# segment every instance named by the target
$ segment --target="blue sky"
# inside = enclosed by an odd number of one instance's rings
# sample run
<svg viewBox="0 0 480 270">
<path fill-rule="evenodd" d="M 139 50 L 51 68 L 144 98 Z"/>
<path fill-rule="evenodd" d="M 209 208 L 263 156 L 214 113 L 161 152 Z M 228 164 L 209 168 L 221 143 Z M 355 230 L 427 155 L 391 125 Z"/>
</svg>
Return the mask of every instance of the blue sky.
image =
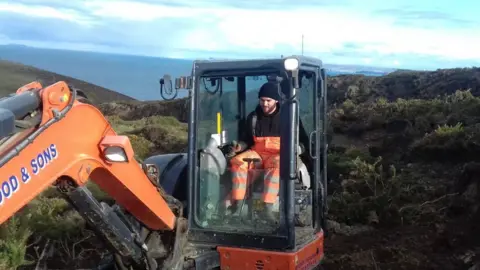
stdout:
<svg viewBox="0 0 480 270">
<path fill-rule="evenodd" d="M 301 37 L 304 33 L 305 54 L 318 57 L 331 64 L 354 64 L 402 68 L 431 69 L 449 67 L 480 66 L 480 18 L 477 13 L 480 9 L 480 2 L 463 0 L 452 1 L 440 0 L 390 0 L 386 1 L 376 0 L 254 0 L 145 0 L 141 1 L 91 0 L 0 0 L 0 44 L 14 43 L 51 48 L 60 48 L 182 58 L 230 57 L 238 58 L 275 56 L 301 53 Z"/>
</svg>

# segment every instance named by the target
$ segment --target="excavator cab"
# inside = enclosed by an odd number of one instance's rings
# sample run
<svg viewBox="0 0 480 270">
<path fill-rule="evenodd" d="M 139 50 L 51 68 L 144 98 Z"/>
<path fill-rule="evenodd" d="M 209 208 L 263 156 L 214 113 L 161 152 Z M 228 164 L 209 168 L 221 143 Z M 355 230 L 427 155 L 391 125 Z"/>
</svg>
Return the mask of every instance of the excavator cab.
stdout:
<svg viewBox="0 0 480 270">
<path fill-rule="evenodd" d="M 214 251 L 188 257 L 197 268 L 207 261 L 209 266 L 219 266 L 223 269 L 314 269 L 323 257 L 323 240 L 325 229 L 326 195 L 326 118 L 327 95 L 326 86 L 326 73 L 321 60 L 302 56 L 293 56 L 277 59 L 243 60 L 203 60 L 194 62 L 191 76 L 175 78 L 175 88 L 189 90 L 189 119 L 188 152 L 184 156 L 186 181 L 180 184 L 169 192 L 179 194 L 178 189 L 183 188 L 187 204 L 184 213 L 188 213 L 189 227 L 189 241 L 192 245 L 214 247 Z M 225 155 L 224 149 L 233 141 L 238 140 L 246 129 L 247 117 L 259 104 L 258 91 L 265 82 L 273 82 L 278 86 L 281 123 L 280 177 L 278 194 L 274 203 L 275 222 L 267 223 L 262 213 L 262 195 L 266 184 L 263 180 L 266 170 L 261 166 L 249 166 L 245 196 L 241 203 L 241 212 L 234 216 L 230 210 L 233 181 L 231 159 Z M 171 186 L 170 180 L 164 177 L 162 186 Z M 252 165 L 261 161 L 257 159 L 245 160 Z M 166 76 L 160 84 L 164 85 L 170 80 Z M 301 142 L 304 149 L 300 152 L 298 147 Z M 153 159 L 144 161 L 153 164 Z M 173 89 L 166 89 L 172 94 Z"/>
</svg>

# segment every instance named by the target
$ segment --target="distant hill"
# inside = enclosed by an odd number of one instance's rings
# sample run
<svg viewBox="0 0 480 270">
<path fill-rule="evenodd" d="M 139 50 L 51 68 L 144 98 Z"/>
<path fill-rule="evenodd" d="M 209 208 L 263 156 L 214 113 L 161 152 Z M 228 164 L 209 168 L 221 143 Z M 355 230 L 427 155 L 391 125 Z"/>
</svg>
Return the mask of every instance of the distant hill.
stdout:
<svg viewBox="0 0 480 270">
<path fill-rule="evenodd" d="M 362 102 L 374 99 L 380 97 L 386 97 L 388 100 L 393 101 L 398 98 L 417 98 L 428 99 L 440 96 L 452 94 L 457 90 L 466 90 L 470 89 L 474 96 L 480 96 L 480 68 L 456 68 L 454 69 L 441 69 L 434 71 L 415 71 L 401 70 L 390 73 L 384 76 L 379 76 L 375 77 L 360 75 L 342 75 L 330 77 L 328 81 L 328 87 L 329 103 L 340 103 L 348 98 L 358 102 Z"/>
<path fill-rule="evenodd" d="M 0 59 L 16 62 L 75 78 L 116 91 L 139 100 L 156 100 L 161 99 L 159 92 L 159 79 L 165 74 L 169 74 L 174 77 L 190 74 L 192 66 L 192 60 L 167 58 L 112 54 L 51 49 L 45 49 L 14 45 L 0 45 Z M 329 77 L 341 74 L 352 74 L 359 73 L 371 76 L 377 76 L 384 75 L 395 70 L 390 68 L 380 68 L 346 65 L 335 65 L 325 64 Z M 186 93 L 183 91 L 179 93 L 179 97 L 185 97 Z"/>
<path fill-rule="evenodd" d="M 134 101 L 135 99 L 126 95 L 121 94 L 112 90 L 89 83 L 84 81 L 47 71 L 17 63 L 1 60 L 0 61 L 0 97 L 3 97 L 14 92 L 23 85 L 33 81 L 39 81 L 44 85 L 51 84 L 57 81 L 63 80 L 75 87 L 80 89 L 88 96 L 90 100 L 97 104 L 106 102 L 117 101 Z"/>
</svg>

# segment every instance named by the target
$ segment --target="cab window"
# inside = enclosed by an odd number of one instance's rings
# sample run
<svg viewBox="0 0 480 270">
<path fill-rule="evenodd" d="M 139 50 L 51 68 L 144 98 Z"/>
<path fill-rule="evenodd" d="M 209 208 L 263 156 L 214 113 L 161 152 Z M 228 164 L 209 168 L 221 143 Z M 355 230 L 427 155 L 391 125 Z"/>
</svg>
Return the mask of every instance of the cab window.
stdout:
<svg viewBox="0 0 480 270">
<path fill-rule="evenodd" d="M 231 198 L 233 183 L 232 173 L 229 160 L 225 159 L 217 145 L 237 140 L 241 131 L 238 127 L 238 123 L 242 118 L 242 109 L 245 117 L 258 106 L 258 90 L 267 80 L 267 74 L 251 74 L 251 75 L 232 77 L 221 76 L 211 77 L 199 77 L 199 97 L 197 127 L 198 135 L 196 139 L 197 147 L 199 151 L 197 167 L 197 180 L 198 186 L 196 197 L 195 221 L 200 227 L 221 232 L 238 232 L 263 233 L 268 234 L 275 233 L 284 222 L 280 222 L 279 213 L 283 203 L 277 195 L 274 205 L 274 212 L 278 222 L 266 224 L 262 214 L 262 198 L 265 170 L 259 167 L 248 169 L 247 184 L 244 200 L 236 207 L 241 207 L 240 212 L 232 213 L 231 204 Z M 245 108 L 240 108 L 238 100 L 239 91 L 245 91 Z"/>
</svg>

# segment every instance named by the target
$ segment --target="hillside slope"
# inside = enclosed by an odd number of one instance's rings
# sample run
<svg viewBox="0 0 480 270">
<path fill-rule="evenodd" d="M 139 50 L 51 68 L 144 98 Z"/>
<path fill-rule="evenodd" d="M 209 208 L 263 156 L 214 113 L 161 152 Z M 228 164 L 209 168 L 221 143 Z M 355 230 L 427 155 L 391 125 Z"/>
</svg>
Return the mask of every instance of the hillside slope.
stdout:
<svg viewBox="0 0 480 270">
<path fill-rule="evenodd" d="M 346 75 L 341 75 L 328 77 L 328 103 L 333 106 L 342 104 L 346 99 L 356 102 L 370 102 L 380 97 L 384 97 L 389 101 L 393 101 L 398 98 L 408 99 L 413 98 L 427 99 L 447 94 L 451 94 L 460 89 L 465 90 L 469 89 L 474 96 L 480 96 L 480 68 L 460 68 L 456 69 L 443 69 L 435 71 L 426 72 L 416 71 L 396 71 L 384 76 Z M 109 115 L 116 115 L 120 114 L 129 119 L 133 119 L 138 115 L 130 115 L 138 105 L 141 107 L 140 112 L 135 110 L 134 114 L 142 113 L 148 113 L 148 116 L 155 115 L 163 115 L 167 114 L 175 117 L 186 123 L 185 99 L 166 102 L 153 101 L 147 102 L 130 102 L 116 101 L 109 104 L 102 104 L 101 107 Z M 236 104 L 233 99 L 237 97 L 228 93 L 224 93 L 222 97 L 226 103 Z"/>
<path fill-rule="evenodd" d="M 456 69 L 431 72 L 398 72 L 382 77 L 367 77 L 360 75 L 343 75 L 329 78 L 330 122 L 333 140 L 330 147 L 328 160 L 329 172 L 329 235 L 326 241 L 326 254 L 325 269 L 468 269 L 480 261 L 480 210 L 480 177 L 480 159 L 476 156 L 480 148 L 480 69 Z M 0 266 L 25 264 L 22 258 L 37 261 L 36 253 L 45 248 L 47 238 L 54 243 L 47 265 L 53 269 L 74 269 L 92 267 L 98 259 L 107 255 L 78 216 L 52 191 L 48 191 L 31 203 L 30 216 L 23 216 L 23 227 L 16 227 L 14 222 L 0 230 L 0 236 L 4 241 L 5 251 L 0 240 Z M 180 151 L 187 145 L 185 99 L 167 102 L 114 101 L 99 105 L 117 131 L 130 137 L 139 158 L 152 154 Z M 108 200 L 104 193 L 94 189 L 95 197 Z M 25 227 L 36 234 L 30 237 Z M 35 269 L 24 266 L 20 269 Z M 27 244 L 33 245 L 25 250 Z"/>
<path fill-rule="evenodd" d="M 119 93 L 111 90 L 69 77 L 28 66 L 3 60 L 0 60 L 0 97 L 3 97 L 13 92 L 21 86 L 30 82 L 38 80 L 45 86 L 58 81 L 63 80 L 77 88 L 81 89 L 90 99 L 93 103 L 97 104 L 105 102 L 121 100 L 126 101 L 136 100 L 131 97 Z"/>
</svg>

